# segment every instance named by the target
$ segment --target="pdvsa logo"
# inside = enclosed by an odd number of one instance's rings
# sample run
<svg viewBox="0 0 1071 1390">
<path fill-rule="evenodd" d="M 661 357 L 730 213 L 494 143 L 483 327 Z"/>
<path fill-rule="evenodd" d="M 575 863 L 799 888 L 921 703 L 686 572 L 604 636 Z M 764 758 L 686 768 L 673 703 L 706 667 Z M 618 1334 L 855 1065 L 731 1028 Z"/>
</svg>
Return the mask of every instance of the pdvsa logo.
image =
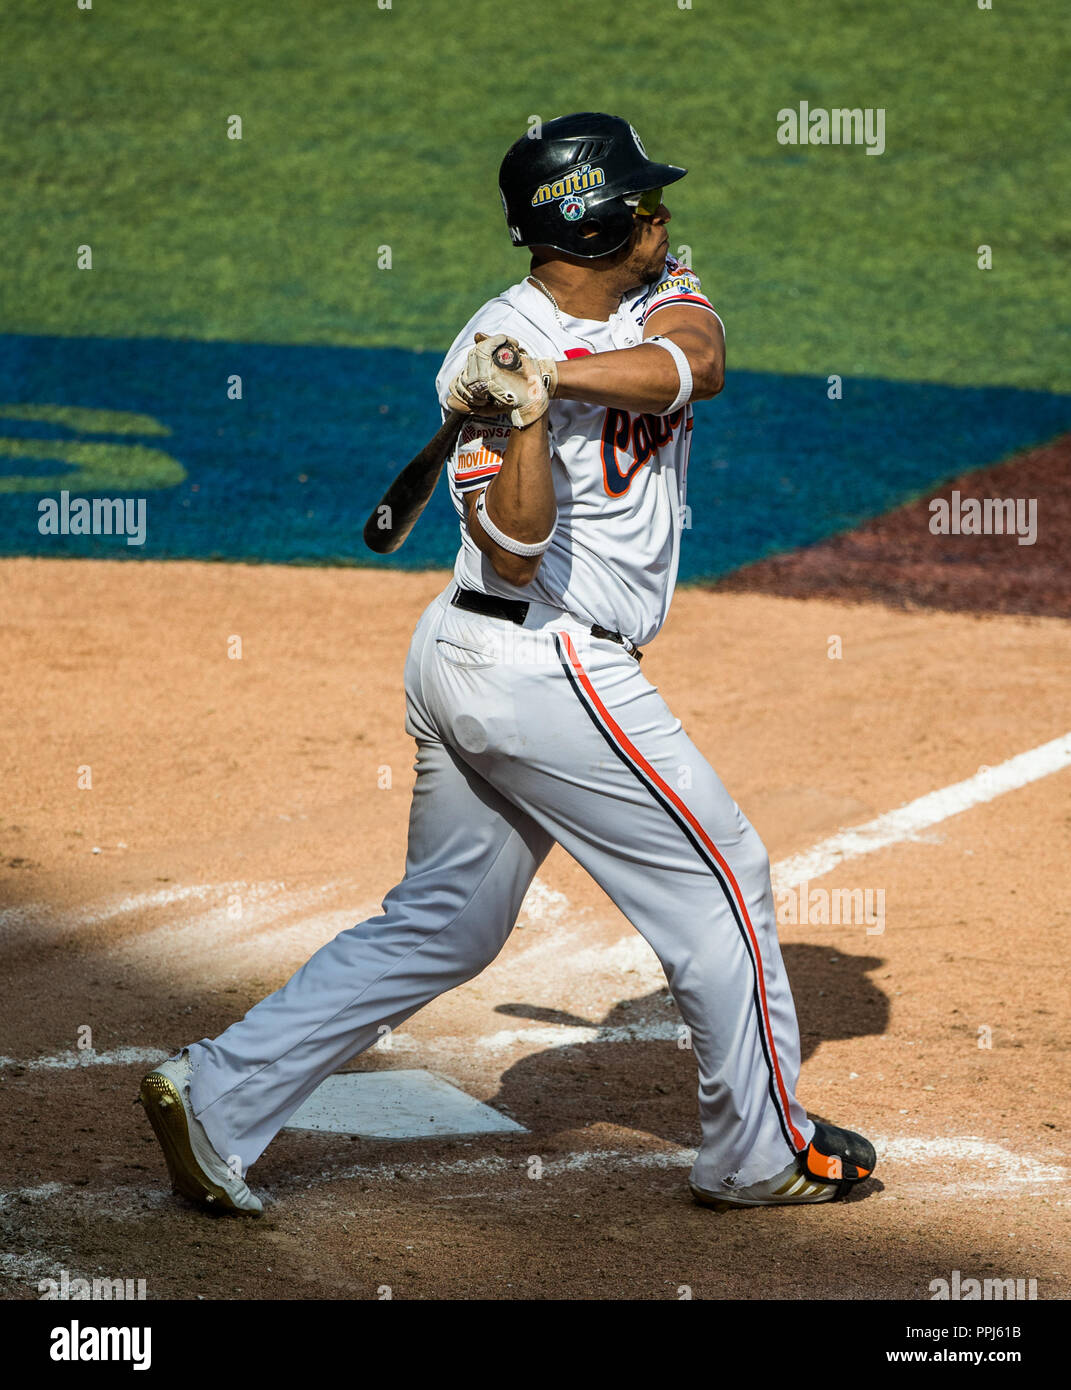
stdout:
<svg viewBox="0 0 1071 1390">
<path fill-rule="evenodd" d="M 537 189 L 531 200 L 531 206 L 538 207 L 552 201 L 557 201 L 605 184 L 605 175 L 602 168 L 594 168 L 589 164 L 585 164 L 552 183 L 544 184 Z M 579 216 L 583 211 L 583 200 L 575 199 L 581 204 Z"/>
</svg>

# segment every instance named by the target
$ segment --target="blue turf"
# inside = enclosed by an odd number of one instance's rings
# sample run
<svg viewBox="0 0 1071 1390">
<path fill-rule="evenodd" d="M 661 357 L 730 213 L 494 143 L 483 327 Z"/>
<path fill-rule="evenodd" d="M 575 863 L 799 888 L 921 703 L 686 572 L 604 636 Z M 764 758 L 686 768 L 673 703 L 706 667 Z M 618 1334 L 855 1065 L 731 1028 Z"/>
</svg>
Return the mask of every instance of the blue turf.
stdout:
<svg viewBox="0 0 1071 1390">
<path fill-rule="evenodd" d="M 0 419 L 0 438 L 102 439 L 166 450 L 185 467 L 187 479 L 171 489 L 104 488 L 101 495 L 146 496 L 148 524 L 147 544 L 131 548 L 115 537 L 47 536 L 37 532 L 37 495 L 2 491 L 4 476 L 57 473 L 59 465 L 0 456 L 0 554 L 96 555 L 129 558 L 191 557 L 295 563 L 393 565 L 414 568 L 450 565 L 456 549 L 457 526 L 443 484 L 402 551 L 386 560 L 372 556 L 361 543 L 362 523 L 392 477 L 433 433 L 439 419 L 432 386 L 441 355 L 389 349 L 0 336 L 0 407 L 19 402 L 138 412 L 157 418 L 172 431 L 169 438 L 81 435 L 55 425 Z M 719 399 L 698 405 L 689 480 L 692 527 L 684 542 L 682 578 L 715 577 L 771 553 L 810 543 L 880 514 L 946 479 L 1071 430 L 1071 396 L 1004 388 L 964 388 L 868 379 L 845 379 L 843 401 L 828 401 L 825 379 L 735 371 Z M 227 400 L 226 379 L 235 372 L 243 378 L 244 400 Z"/>
</svg>

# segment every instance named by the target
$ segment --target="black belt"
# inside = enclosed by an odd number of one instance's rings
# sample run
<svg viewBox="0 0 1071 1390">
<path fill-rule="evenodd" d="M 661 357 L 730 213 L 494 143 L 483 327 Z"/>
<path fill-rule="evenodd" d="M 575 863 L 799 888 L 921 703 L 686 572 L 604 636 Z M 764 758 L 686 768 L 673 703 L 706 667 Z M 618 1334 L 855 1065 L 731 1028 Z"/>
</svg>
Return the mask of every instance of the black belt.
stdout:
<svg viewBox="0 0 1071 1390">
<path fill-rule="evenodd" d="M 531 607 L 528 601 L 508 599 L 458 587 L 451 598 L 452 605 L 467 611 L 506 620 L 522 626 Z M 598 625 L 592 625 L 590 631 L 592 636 L 613 641 L 621 646 L 639 661 L 643 652 L 619 632 L 611 631 Z"/>
</svg>

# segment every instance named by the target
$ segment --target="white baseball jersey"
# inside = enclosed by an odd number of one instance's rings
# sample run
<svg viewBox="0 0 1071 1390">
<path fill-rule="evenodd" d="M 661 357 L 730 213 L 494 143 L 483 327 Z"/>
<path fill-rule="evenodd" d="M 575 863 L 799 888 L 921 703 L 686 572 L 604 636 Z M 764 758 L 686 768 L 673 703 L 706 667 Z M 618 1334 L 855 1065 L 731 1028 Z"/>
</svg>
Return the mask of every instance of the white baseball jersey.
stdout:
<svg viewBox="0 0 1071 1390">
<path fill-rule="evenodd" d="M 503 581 L 469 535 L 462 494 L 485 487 L 499 469 L 510 433 L 508 417 L 474 417 L 466 423 L 448 467 L 451 494 L 461 521 L 462 543 L 455 566 L 455 580 L 463 587 L 510 598 L 530 599 L 562 609 L 588 624 L 598 624 L 643 645 L 657 634 L 667 615 L 677 575 L 692 421 L 690 405 L 662 417 L 566 400 L 551 401 L 548 424 L 558 522 L 535 581 L 522 589 Z M 511 335 L 531 356 L 561 360 L 640 345 L 648 316 L 668 304 L 693 304 L 716 315 L 696 276 L 669 256 L 661 277 L 626 294 L 608 322 L 578 319 L 557 311 L 549 298 L 526 278 L 483 306 L 461 330 L 445 358 L 435 384 L 445 413 L 449 384 L 462 369 L 476 333 Z"/>
</svg>

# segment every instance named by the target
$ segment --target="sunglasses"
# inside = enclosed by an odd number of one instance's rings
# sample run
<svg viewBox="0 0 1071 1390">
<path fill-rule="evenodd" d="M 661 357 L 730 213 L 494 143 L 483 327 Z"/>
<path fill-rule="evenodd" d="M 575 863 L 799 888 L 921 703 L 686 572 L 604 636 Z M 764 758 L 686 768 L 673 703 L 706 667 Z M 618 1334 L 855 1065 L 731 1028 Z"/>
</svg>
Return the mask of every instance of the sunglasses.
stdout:
<svg viewBox="0 0 1071 1390">
<path fill-rule="evenodd" d="M 662 202 L 663 188 L 659 187 L 640 194 L 636 207 L 636 215 L 650 218 L 656 215 Z"/>
</svg>

